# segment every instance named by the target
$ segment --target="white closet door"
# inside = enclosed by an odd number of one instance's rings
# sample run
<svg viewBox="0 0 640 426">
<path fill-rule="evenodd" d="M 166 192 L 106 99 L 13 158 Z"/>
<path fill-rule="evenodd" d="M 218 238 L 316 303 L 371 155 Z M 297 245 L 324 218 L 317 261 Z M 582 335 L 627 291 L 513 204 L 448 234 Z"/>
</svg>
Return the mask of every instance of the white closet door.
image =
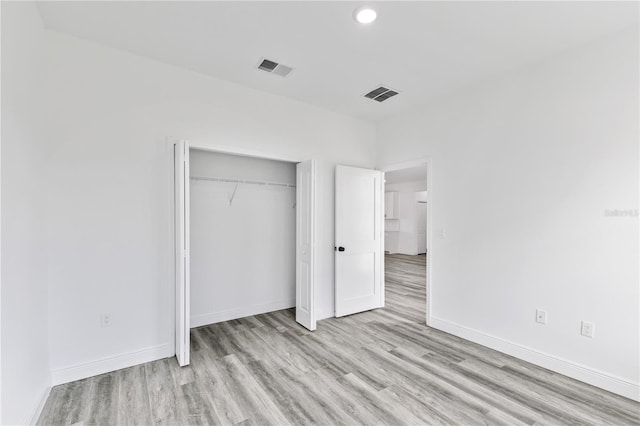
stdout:
<svg viewBox="0 0 640 426">
<path fill-rule="evenodd" d="M 189 143 L 185 140 L 174 145 L 175 172 L 174 176 L 175 188 L 175 251 L 176 319 L 175 348 L 176 356 L 180 367 L 190 364 L 190 272 L 189 239 L 190 229 L 189 220 L 190 216 L 189 181 Z"/>
<path fill-rule="evenodd" d="M 316 165 L 314 160 L 297 163 L 296 204 L 296 321 L 311 331 L 316 330 L 315 303 L 315 264 L 315 201 L 316 179 Z"/>
<path fill-rule="evenodd" d="M 364 311 L 384 306 L 383 280 L 384 276 L 382 219 L 383 213 L 383 173 L 379 171 L 345 166 L 336 166 L 336 192 L 335 219 L 336 223 L 335 256 L 335 308 L 337 317 Z"/>
</svg>

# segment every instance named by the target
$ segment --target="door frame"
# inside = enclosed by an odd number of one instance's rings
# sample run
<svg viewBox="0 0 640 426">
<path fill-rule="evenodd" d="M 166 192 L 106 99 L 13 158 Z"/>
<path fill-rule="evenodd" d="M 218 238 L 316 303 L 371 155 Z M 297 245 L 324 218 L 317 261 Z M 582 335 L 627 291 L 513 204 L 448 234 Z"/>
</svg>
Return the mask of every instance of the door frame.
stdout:
<svg viewBox="0 0 640 426">
<path fill-rule="evenodd" d="M 305 161 L 297 158 L 250 149 L 241 148 L 215 144 L 204 141 L 194 142 L 187 140 L 176 140 L 169 143 L 170 161 L 171 165 L 170 169 L 172 201 L 171 210 L 171 223 L 172 245 L 175 253 L 177 240 L 174 228 L 176 217 L 176 211 L 177 201 L 175 195 L 175 173 L 174 146 L 180 142 L 184 142 L 188 145 L 189 149 L 250 157 L 279 161 L 288 162 L 296 164 Z M 171 326 L 174 339 L 171 347 L 176 348 L 176 331 L 180 321 L 178 309 L 175 309 Z M 173 292 L 174 297 L 173 306 L 176 307 L 177 300 L 178 284 L 176 277 L 176 267 L 175 262 L 172 262 L 173 266 L 172 270 Z M 187 329 L 190 330 L 190 318 L 188 315 L 185 320 Z M 189 288 L 185 289 L 190 296 L 190 284 Z"/>
<path fill-rule="evenodd" d="M 391 163 L 378 167 L 380 171 L 387 172 L 422 166 L 426 166 L 427 170 L 427 201 L 426 244 L 427 251 L 426 256 L 426 303 L 425 320 L 427 326 L 431 326 L 432 320 L 432 266 L 433 262 L 432 227 L 433 220 L 432 219 L 433 181 L 432 176 L 433 162 L 430 156 L 421 158 L 397 163 Z"/>
</svg>

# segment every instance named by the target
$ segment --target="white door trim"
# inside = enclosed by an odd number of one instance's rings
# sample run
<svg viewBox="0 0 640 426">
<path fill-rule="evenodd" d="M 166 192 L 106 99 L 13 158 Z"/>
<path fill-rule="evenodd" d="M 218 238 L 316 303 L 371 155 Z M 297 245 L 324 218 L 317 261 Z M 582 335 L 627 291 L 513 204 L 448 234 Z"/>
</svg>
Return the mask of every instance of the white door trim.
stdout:
<svg viewBox="0 0 640 426">
<path fill-rule="evenodd" d="M 433 161 L 429 156 L 417 159 L 403 162 L 387 164 L 379 167 L 379 170 L 386 172 L 422 166 L 426 166 L 427 170 L 427 213 L 426 234 L 427 232 L 426 243 L 427 250 L 426 259 L 426 312 L 425 319 L 428 326 L 432 326 L 432 261 L 433 257 L 432 242 L 432 216 L 433 182 L 432 175 Z"/>
</svg>

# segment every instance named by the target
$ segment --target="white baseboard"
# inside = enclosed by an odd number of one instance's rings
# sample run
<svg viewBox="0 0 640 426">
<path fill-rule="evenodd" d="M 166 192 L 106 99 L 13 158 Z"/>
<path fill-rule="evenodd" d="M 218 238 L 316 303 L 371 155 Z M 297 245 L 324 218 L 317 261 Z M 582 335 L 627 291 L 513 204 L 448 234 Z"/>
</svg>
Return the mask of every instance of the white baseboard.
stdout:
<svg viewBox="0 0 640 426">
<path fill-rule="evenodd" d="M 37 406 L 36 406 L 34 411 L 28 424 L 31 425 L 36 425 L 37 422 L 43 410 L 51 391 L 51 387 L 46 387 L 42 394 Z"/>
<path fill-rule="evenodd" d="M 586 366 L 552 355 L 490 335 L 480 331 L 442 319 L 431 317 L 429 321 L 430 326 L 437 329 L 515 357 L 547 369 L 634 400 L 640 402 L 640 384 L 632 382 Z"/>
<path fill-rule="evenodd" d="M 175 354 L 175 349 L 169 344 L 164 344 L 124 354 L 106 358 L 88 363 L 55 370 L 52 371 L 52 382 L 53 386 L 110 372 L 140 364 L 172 356 Z"/>
<path fill-rule="evenodd" d="M 396 254 L 409 255 L 414 256 L 420 254 L 418 251 L 402 250 L 398 250 L 391 252 L 385 254 Z"/>
<path fill-rule="evenodd" d="M 245 317 L 295 307 L 295 300 L 285 300 L 276 302 L 239 308 L 193 316 L 190 318 L 191 328 L 198 327 L 206 325 Z"/>
</svg>

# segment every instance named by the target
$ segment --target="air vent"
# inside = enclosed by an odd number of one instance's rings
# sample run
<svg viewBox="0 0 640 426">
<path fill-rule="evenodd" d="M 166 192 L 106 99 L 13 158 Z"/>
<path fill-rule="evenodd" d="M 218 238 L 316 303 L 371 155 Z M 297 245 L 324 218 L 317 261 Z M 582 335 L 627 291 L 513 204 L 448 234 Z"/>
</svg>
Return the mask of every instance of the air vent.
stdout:
<svg viewBox="0 0 640 426">
<path fill-rule="evenodd" d="M 399 92 L 388 88 L 384 86 L 381 86 L 365 94 L 364 97 L 380 102 L 382 102 L 388 99 L 393 96 L 397 95 Z"/>
<path fill-rule="evenodd" d="M 272 72 L 278 65 L 278 63 L 271 61 L 267 59 L 265 59 L 259 64 L 258 68 L 268 72 Z"/>
<path fill-rule="evenodd" d="M 274 74 L 278 75 L 282 77 L 286 77 L 294 68 L 288 66 L 277 63 L 277 62 L 266 59 L 264 59 L 258 64 L 258 69 Z"/>
</svg>

